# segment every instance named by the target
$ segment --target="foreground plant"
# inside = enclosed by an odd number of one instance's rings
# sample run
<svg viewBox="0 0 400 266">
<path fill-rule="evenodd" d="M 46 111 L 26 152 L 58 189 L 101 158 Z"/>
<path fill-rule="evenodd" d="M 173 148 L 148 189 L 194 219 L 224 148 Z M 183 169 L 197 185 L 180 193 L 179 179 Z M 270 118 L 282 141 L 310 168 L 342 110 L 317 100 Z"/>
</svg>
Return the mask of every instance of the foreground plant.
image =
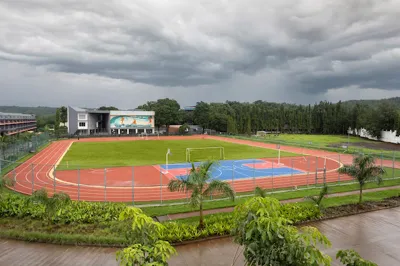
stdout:
<svg viewBox="0 0 400 266">
<path fill-rule="evenodd" d="M 171 246 L 169 242 L 161 240 L 162 235 L 164 235 L 166 230 L 164 226 L 143 213 L 141 209 L 137 208 L 126 208 L 120 215 L 119 220 L 123 222 L 125 221 L 131 223 L 130 231 L 125 235 L 131 245 L 128 247 L 116 253 L 116 257 L 121 266 L 146 265 L 168 265 L 167 260 L 174 254 L 176 254 L 176 250 Z"/>
<path fill-rule="evenodd" d="M 340 262 L 346 266 L 378 266 L 377 264 L 370 261 L 364 259 L 355 251 L 351 249 L 349 250 L 339 250 L 336 255 L 336 258 L 340 260 Z"/>
<path fill-rule="evenodd" d="M 285 218 L 281 217 L 281 205 L 277 199 L 269 198 L 255 197 L 236 207 L 235 206 L 234 217 L 235 225 L 232 233 L 235 235 L 235 241 L 244 247 L 244 256 L 248 265 L 291 265 L 295 266 L 324 265 L 330 265 L 331 258 L 320 251 L 317 247 L 318 244 L 328 247 L 330 244 L 329 240 L 315 228 L 311 227 L 304 227 L 299 229 L 292 225 L 292 221 Z"/>
<path fill-rule="evenodd" d="M 328 187 L 326 183 L 325 183 L 323 187 L 322 187 L 318 196 L 310 196 L 306 197 L 306 199 L 314 203 L 320 210 L 322 206 L 322 200 L 327 196 L 328 192 Z"/>
<path fill-rule="evenodd" d="M 0 176 L 0 198 L 1 198 L 3 194 L 3 190 L 5 187 L 9 187 L 13 186 L 15 182 L 14 181 L 14 180 L 6 176 Z"/>
<path fill-rule="evenodd" d="M 363 186 L 369 181 L 375 181 L 379 185 L 382 181 L 381 175 L 385 173 L 385 169 L 379 166 L 375 166 L 375 158 L 371 155 L 367 155 L 361 154 L 354 158 L 352 165 L 346 165 L 338 169 L 339 173 L 346 174 L 354 178 L 359 184 L 359 205 L 362 201 Z"/>
<path fill-rule="evenodd" d="M 72 202 L 69 196 L 69 195 L 63 192 L 55 193 L 51 198 L 48 194 L 47 190 L 43 187 L 42 189 L 35 191 L 30 198 L 30 201 L 34 203 L 39 203 L 44 205 L 46 218 L 48 222 L 51 222 L 56 212 Z"/>
<path fill-rule="evenodd" d="M 208 161 L 201 164 L 197 169 L 192 162 L 192 167 L 189 174 L 186 178 L 182 178 L 177 180 L 171 180 L 168 186 L 170 191 L 191 192 L 190 200 L 189 202 L 191 206 L 195 208 L 199 207 L 200 214 L 199 217 L 199 228 L 201 231 L 205 227 L 204 223 L 203 212 L 203 204 L 206 198 L 210 197 L 213 193 L 217 192 L 229 197 L 233 200 L 235 199 L 235 193 L 230 184 L 216 179 L 212 179 L 210 172 L 214 162 Z"/>
</svg>

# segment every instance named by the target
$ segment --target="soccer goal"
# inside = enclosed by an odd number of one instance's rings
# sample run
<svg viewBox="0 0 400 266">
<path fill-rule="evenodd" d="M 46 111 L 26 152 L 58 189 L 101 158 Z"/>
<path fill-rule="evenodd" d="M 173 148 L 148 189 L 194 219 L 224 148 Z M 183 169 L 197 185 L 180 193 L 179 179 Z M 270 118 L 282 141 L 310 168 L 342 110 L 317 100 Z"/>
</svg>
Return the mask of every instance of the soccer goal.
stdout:
<svg viewBox="0 0 400 266">
<path fill-rule="evenodd" d="M 143 139 L 148 140 L 148 137 L 146 132 L 142 132 L 144 133 L 140 133 L 139 136 L 139 137 Z"/>
<path fill-rule="evenodd" d="M 225 158 L 224 147 L 204 147 L 200 148 L 187 148 L 186 151 L 186 161 L 189 162 L 201 161 L 212 160 L 224 160 Z"/>
</svg>

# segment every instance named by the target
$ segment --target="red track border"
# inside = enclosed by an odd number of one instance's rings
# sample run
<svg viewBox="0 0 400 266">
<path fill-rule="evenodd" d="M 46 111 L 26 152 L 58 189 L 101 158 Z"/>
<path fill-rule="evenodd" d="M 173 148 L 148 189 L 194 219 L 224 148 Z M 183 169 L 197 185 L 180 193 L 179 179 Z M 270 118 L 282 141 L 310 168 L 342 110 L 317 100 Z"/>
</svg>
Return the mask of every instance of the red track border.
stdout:
<svg viewBox="0 0 400 266">
<path fill-rule="evenodd" d="M 107 175 L 109 180 L 106 185 L 100 185 L 94 174 L 90 176 L 89 171 L 96 172 L 96 169 L 80 171 L 79 177 L 80 185 L 78 185 L 76 172 L 58 171 L 54 174 L 54 166 L 59 163 L 72 143 L 78 140 L 60 140 L 53 143 L 7 174 L 7 176 L 15 180 L 15 184 L 11 189 L 24 194 L 30 195 L 34 191 L 44 188 L 51 194 L 55 192 L 65 192 L 74 200 L 125 202 L 145 202 L 183 199 L 188 196 L 183 193 L 168 191 L 166 184 L 173 177 L 166 175 L 162 175 L 160 180 L 160 172 L 158 168 L 153 166 L 135 167 L 134 187 L 122 185 L 128 183 L 131 176 L 131 167 L 123 167 L 113 168 Z M 290 165 L 292 159 L 294 163 L 293 167 L 306 172 L 304 164 L 305 160 L 309 159 L 311 166 L 306 169 L 323 168 L 323 158 L 327 158 L 326 165 L 327 169 L 326 182 L 337 182 L 339 177 L 336 170 L 340 165 L 338 161 L 331 158 L 340 158 L 337 153 L 286 146 L 281 146 L 281 150 L 308 155 L 300 158 L 281 158 L 281 162 Z M 257 186 L 276 189 L 315 184 L 315 172 L 291 176 L 284 176 L 235 180 L 231 183 L 236 192 L 252 191 Z M 271 149 L 276 149 L 276 145 L 224 137 L 212 136 L 173 136 L 171 137 L 151 137 L 147 139 L 171 140 L 194 139 L 211 139 Z M 144 138 L 128 137 L 116 138 L 92 138 L 79 140 L 81 142 L 118 141 L 144 141 Z M 340 155 L 342 163 L 351 163 L 352 155 Z M 392 167 L 392 161 L 384 160 L 382 165 Z M 350 180 L 349 176 L 340 176 L 341 181 Z M 400 164 L 396 161 L 396 167 L 400 168 Z M 277 162 L 277 158 L 271 160 Z M 105 170 L 97 169 L 101 172 Z M 318 156 L 318 162 L 315 161 Z"/>
</svg>

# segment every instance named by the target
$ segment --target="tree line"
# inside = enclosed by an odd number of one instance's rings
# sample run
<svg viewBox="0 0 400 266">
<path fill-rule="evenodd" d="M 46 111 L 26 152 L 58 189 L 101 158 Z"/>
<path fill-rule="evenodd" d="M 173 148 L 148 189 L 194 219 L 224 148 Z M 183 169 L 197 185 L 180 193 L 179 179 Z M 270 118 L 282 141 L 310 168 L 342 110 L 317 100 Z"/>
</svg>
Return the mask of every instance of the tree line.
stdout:
<svg viewBox="0 0 400 266">
<path fill-rule="evenodd" d="M 213 103 L 197 102 L 194 112 L 186 112 L 181 109 L 179 103 L 172 99 L 167 98 L 148 102 L 137 107 L 139 109 L 156 111 L 155 124 L 158 128 L 165 125 L 168 131 L 169 125 L 178 124 L 196 124 L 208 129 L 235 134 L 250 134 L 260 131 L 287 133 L 326 134 L 347 134 L 348 128 L 366 128 L 372 136 L 380 136 L 380 130 L 396 130 L 400 133 L 400 110 L 399 106 L 390 101 L 382 101 L 378 104 L 371 105 L 363 102 L 357 103 L 338 102 L 334 103 L 322 101 L 313 105 L 301 105 L 282 103 L 274 103 L 262 101 L 256 101 L 252 103 L 245 103 L 234 101 L 228 101 L 224 103 Z"/>
</svg>

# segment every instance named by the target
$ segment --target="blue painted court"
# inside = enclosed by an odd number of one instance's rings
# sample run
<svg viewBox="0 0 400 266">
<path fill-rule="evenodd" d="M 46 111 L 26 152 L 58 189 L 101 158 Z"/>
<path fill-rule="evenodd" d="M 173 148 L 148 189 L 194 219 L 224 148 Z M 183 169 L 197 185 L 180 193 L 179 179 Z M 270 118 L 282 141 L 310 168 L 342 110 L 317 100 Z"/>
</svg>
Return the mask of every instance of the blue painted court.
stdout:
<svg viewBox="0 0 400 266">
<path fill-rule="evenodd" d="M 216 179 L 223 180 L 242 179 L 266 177 L 287 175 L 296 174 L 300 174 L 305 173 L 282 164 L 272 163 L 274 162 L 258 159 L 246 159 L 244 160 L 228 160 L 220 161 L 212 167 L 211 172 L 212 177 Z M 173 175 L 177 178 L 183 178 L 187 176 L 191 168 L 191 163 L 181 163 L 179 164 L 168 164 L 168 173 Z M 164 173 L 166 170 L 166 165 L 160 165 L 160 166 Z M 201 163 L 195 163 L 195 166 L 199 166 Z"/>
</svg>

